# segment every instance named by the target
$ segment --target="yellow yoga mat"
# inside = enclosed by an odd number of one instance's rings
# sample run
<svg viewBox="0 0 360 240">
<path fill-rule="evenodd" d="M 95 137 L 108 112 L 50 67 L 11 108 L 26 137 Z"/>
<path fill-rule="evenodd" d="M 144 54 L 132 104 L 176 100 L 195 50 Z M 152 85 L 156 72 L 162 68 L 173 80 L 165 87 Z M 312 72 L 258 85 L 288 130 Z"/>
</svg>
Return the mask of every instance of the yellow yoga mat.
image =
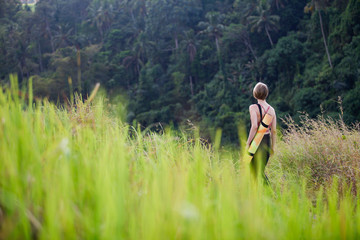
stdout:
<svg viewBox="0 0 360 240">
<path fill-rule="evenodd" d="M 244 157 L 244 161 L 247 163 L 250 163 L 260 144 L 262 140 L 264 135 L 269 127 L 270 124 L 273 118 L 273 116 L 267 113 L 264 117 L 260 123 L 260 125 L 254 138 L 252 141 L 248 150 L 248 154 Z"/>
</svg>

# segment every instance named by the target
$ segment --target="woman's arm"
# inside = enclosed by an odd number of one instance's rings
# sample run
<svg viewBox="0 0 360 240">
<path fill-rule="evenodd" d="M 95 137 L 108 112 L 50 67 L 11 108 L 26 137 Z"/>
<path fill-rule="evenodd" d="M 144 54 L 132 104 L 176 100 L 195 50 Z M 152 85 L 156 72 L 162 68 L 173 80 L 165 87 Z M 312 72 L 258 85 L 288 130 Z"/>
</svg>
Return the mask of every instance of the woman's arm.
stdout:
<svg viewBox="0 0 360 240">
<path fill-rule="evenodd" d="M 271 156 L 274 152 L 276 141 L 276 124 L 277 126 L 276 119 L 276 114 L 274 110 L 274 114 L 271 126 Z"/>
<path fill-rule="evenodd" d="M 251 127 L 248 138 L 247 143 L 247 148 L 250 146 L 251 142 L 253 139 L 256 133 L 258 128 L 258 124 L 256 110 L 256 105 L 250 105 L 249 109 L 251 122 Z"/>
</svg>

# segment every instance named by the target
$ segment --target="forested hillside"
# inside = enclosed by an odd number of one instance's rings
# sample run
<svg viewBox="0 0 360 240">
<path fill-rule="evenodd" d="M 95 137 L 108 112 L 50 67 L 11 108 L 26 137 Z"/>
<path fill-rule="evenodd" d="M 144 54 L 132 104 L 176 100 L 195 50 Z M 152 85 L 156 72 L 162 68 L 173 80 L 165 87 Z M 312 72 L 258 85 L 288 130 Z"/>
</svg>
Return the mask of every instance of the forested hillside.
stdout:
<svg viewBox="0 0 360 240">
<path fill-rule="evenodd" d="M 112 97 L 120 94 L 128 96 L 127 122 L 137 122 L 146 127 L 159 122 L 177 127 L 189 124 L 188 120 L 204 129 L 202 134 L 208 138 L 215 128 L 223 128 L 223 141 L 237 143 L 237 127 L 240 122 L 248 122 L 248 107 L 252 102 L 251 89 L 257 81 L 264 81 L 270 88 L 269 103 L 275 107 L 280 118 L 289 113 L 296 120 L 302 112 L 307 112 L 311 118 L 321 113 L 335 117 L 343 110 L 345 122 L 350 123 L 360 119 L 360 8 L 360 1 L 356 0 L 135 0 L 39 0 L 34 11 L 15 0 L 0 0 L 0 78 L 2 84 L 7 84 L 9 73 L 17 73 L 23 86 L 33 76 L 35 95 L 62 102 L 71 95 L 70 81 L 74 90 L 86 96 L 97 82 L 101 83 Z"/>
</svg>

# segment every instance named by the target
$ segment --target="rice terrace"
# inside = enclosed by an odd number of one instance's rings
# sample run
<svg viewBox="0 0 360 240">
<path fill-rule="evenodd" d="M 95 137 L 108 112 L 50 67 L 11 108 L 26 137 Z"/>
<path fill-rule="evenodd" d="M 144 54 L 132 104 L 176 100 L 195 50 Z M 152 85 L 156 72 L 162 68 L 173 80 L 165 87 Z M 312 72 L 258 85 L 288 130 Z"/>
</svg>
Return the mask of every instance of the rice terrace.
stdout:
<svg viewBox="0 0 360 240">
<path fill-rule="evenodd" d="M 207 239 L 360 239 L 360 0 L 45 0 L 32 1 L 0 0 L 0 239 Z"/>
</svg>

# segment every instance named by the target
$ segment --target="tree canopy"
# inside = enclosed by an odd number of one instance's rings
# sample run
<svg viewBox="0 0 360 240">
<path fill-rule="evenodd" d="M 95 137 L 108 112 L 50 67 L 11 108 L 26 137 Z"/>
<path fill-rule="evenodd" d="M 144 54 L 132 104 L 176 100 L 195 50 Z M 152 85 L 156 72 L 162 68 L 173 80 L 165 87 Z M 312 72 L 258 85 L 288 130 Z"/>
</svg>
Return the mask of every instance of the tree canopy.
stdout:
<svg viewBox="0 0 360 240">
<path fill-rule="evenodd" d="M 112 96 L 125 93 L 129 99 L 127 120 L 131 123 L 136 122 L 146 127 L 158 122 L 180 127 L 192 122 L 202 127 L 204 136 L 211 138 L 213 129 L 223 128 L 223 140 L 234 143 L 238 142 L 237 125 L 248 121 L 248 106 L 254 101 L 251 94 L 252 88 L 257 81 L 264 81 L 270 87 L 269 103 L 275 107 L 280 118 L 288 114 L 298 119 L 300 112 L 306 112 L 312 117 L 322 114 L 336 117 L 339 113 L 339 96 L 343 101 L 344 119 L 348 122 L 359 121 L 360 97 L 359 93 L 360 67 L 360 1 L 350 0 L 187 0 L 40 0 L 33 10 L 16 0 L 0 0 L 0 78 L 2 84 L 7 84 L 9 73 L 17 73 L 22 84 L 26 84 L 28 78 L 33 77 L 35 94 L 56 101 L 63 101 L 70 95 L 69 76 L 74 83 L 75 90 L 86 96 L 96 83 L 100 82 Z"/>
</svg>

